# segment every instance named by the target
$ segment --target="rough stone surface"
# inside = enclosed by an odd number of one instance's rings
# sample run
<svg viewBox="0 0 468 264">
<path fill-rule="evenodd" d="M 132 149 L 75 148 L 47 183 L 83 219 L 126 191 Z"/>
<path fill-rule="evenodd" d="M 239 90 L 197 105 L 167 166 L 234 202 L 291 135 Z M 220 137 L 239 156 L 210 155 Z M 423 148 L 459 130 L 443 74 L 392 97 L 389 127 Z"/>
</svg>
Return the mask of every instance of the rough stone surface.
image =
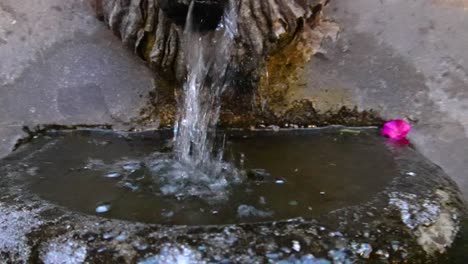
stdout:
<svg viewBox="0 0 468 264">
<path fill-rule="evenodd" d="M 438 259 L 452 244 L 461 227 L 461 222 L 466 216 L 466 211 L 457 188 L 441 169 L 409 147 L 402 147 L 390 144 L 389 149 L 397 162 L 398 173 L 392 182 L 374 197 L 359 205 L 342 208 L 312 219 L 299 218 L 265 223 L 209 226 L 175 226 L 148 224 L 101 218 L 75 212 L 42 199 L 28 189 L 21 178 L 28 177 L 31 169 L 24 165 L 41 149 L 29 150 L 27 155 L 17 161 L 14 156 L 0 162 L 0 230 L 0 260 L 4 262 L 53 263 L 107 263 L 111 262 L 128 263 L 264 263 L 271 261 L 287 260 L 294 264 L 296 260 L 330 261 L 322 263 L 361 263 L 369 261 L 387 261 L 393 263 L 439 263 Z M 129 134 L 127 136 L 139 136 L 139 134 Z"/>
<path fill-rule="evenodd" d="M 456 1 L 431 1 L 419 0 L 411 1 L 397 0 L 387 1 L 359 0 L 355 1 L 335 0 L 325 10 L 325 17 L 333 19 L 342 29 L 336 42 L 330 41 L 322 46 L 322 50 L 305 68 L 303 89 L 295 96 L 312 99 L 319 110 L 336 109 L 344 105 L 352 107 L 357 105 L 360 109 L 374 109 L 386 119 L 406 118 L 414 125 L 414 129 L 410 135 L 410 139 L 422 153 L 438 164 L 457 181 L 468 199 L 468 176 L 466 172 L 468 161 L 468 62 L 466 47 L 468 40 L 468 2 L 464 0 Z"/>
<path fill-rule="evenodd" d="M 262 1 L 250 0 L 234 0 L 234 4 L 238 14 L 238 32 L 230 66 L 230 74 L 236 76 L 236 83 L 254 88 L 263 72 L 266 57 L 292 42 L 301 35 L 312 31 L 326 1 L 318 0 L 309 1 L 297 0 L 281 0 L 277 1 L 269 0 Z M 126 1 L 104 0 L 97 0 L 98 13 L 102 13 L 105 22 L 123 42 L 148 62 L 151 67 L 167 78 L 182 82 L 185 76 L 184 52 L 181 47 L 182 37 L 188 7 L 180 8 L 177 7 L 186 4 L 190 1 L 169 2 L 162 0 L 152 0 L 148 1 L 136 0 Z M 197 5 L 203 5 L 198 12 L 205 12 L 214 16 L 219 17 L 213 3 L 224 3 L 229 1 L 195 1 L 194 17 L 197 18 Z M 305 45 L 303 49 L 311 49 Z M 210 32 L 206 34 L 217 35 Z M 207 7 L 210 11 L 206 11 Z"/>
<path fill-rule="evenodd" d="M 95 14 L 88 1 L 75 1 L 41 0 L 28 3 L 10 0 L 1 0 L 0 5 L 0 157 L 11 151 L 18 138 L 23 137 L 22 127 L 48 124 L 75 125 L 79 124 L 94 125 L 110 124 L 116 127 L 123 127 L 133 118 L 138 116 L 140 108 L 145 104 L 148 92 L 153 89 L 153 76 L 143 63 L 122 45 L 102 23 L 95 18 Z"/>
</svg>

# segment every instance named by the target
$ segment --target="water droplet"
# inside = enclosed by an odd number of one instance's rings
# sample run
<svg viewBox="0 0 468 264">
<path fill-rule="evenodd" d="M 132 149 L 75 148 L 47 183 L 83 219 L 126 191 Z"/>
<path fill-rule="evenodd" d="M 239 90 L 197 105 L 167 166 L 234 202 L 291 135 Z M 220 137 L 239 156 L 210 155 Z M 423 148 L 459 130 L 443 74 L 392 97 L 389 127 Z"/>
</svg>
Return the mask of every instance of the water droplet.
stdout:
<svg viewBox="0 0 468 264">
<path fill-rule="evenodd" d="M 297 252 L 299 252 L 301 250 L 301 246 L 299 242 L 300 241 L 294 240 L 292 242 L 292 249 L 296 251 Z"/>
<path fill-rule="evenodd" d="M 363 232 L 363 235 L 365 238 L 369 238 L 370 236 L 370 232 L 367 230 Z"/>
<path fill-rule="evenodd" d="M 109 204 L 100 204 L 102 205 L 97 206 L 95 210 L 96 213 L 100 214 L 108 212 L 111 208 L 111 205 Z"/>
<path fill-rule="evenodd" d="M 104 234 L 103 235 L 103 239 L 105 240 L 109 240 L 115 237 L 114 236 L 114 235 L 110 233 L 106 233 Z"/>
<path fill-rule="evenodd" d="M 118 241 L 125 241 L 126 240 L 128 236 L 126 234 L 123 233 L 119 235 L 116 237 L 117 242 Z"/>
<path fill-rule="evenodd" d="M 206 246 L 200 246 L 199 245 L 198 250 L 203 251 L 205 251 L 207 249 Z"/>
<path fill-rule="evenodd" d="M 411 176 L 415 176 L 418 175 L 414 172 L 407 172 L 406 175 Z"/>
<path fill-rule="evenodd" d="M 325 193 L 326 192 L 322 191 L 321 190 L 320 195 L 325 195 Z"/>
</svg>

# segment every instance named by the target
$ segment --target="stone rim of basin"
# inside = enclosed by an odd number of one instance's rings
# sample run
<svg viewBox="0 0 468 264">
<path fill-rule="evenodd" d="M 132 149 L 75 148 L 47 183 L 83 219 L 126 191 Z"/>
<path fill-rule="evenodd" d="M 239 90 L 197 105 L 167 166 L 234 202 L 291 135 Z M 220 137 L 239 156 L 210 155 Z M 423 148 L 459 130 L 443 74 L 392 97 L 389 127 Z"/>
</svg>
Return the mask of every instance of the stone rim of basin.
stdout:
<svg viewBox="0 0 468 264">
<path fill-rule="evenodd" d="M 0 206 L 0 227 L 3 231 L 0 237 L 0 251 L 10 253 L 1 255 L 0 259 L 11 261 L 26 261 L 35 258 L 44 262 L 60 256 L 78 262 L 99 260 L 150 263 L 164 259 L 176 262 L 184 258 L 188 261 L 204 263 L 210 261 L 271 261 L 302 259 L 331 261 L 340 259 L 354 261 L 385 258 L 397 262 L 416 261 L 429 264 L 452 243 L 459 228 L 460 222 L 466 215 L 466 210 L 457 187 L 440 168 L 409 147 L 401 148 L 395 146 L 394 150 L 400 153 L 398 164 L 401 174 L 372 200 L 367 203 L 337 210 L 313 219 L 296 218 L 282 221 L 248 224 L 208 226 L 179 226 L 148 224 L 101 218 L 71 211 L 43 200 L 32 194 L 23 191 L 22 187 L 11 183 L 11 179 L 24 168 L 10 164 L 1 163 L 2 169 L 8 168 L 8 174 L 0 180 L 2 195 Z"/>
</svg>

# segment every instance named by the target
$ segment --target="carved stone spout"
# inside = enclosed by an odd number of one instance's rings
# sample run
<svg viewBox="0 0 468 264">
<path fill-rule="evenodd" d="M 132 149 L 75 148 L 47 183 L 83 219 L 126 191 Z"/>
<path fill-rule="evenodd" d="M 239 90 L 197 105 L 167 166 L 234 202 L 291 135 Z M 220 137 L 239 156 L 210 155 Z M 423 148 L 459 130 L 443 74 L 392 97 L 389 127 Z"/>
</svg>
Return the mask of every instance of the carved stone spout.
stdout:
<svg viewBox="0 0 468 264">
<path fill-rule="evenodd" d="M 240 89 L 249 89 L 257 87 L 265 71 L 267 59 L 274 54 L 291 45 L 299 45 L 299 51 L 307 56 L 313 52 L 312 41 L 306 37 L 317 26 L 322 7 L 327 4 L 328 0 L 237 0 L 239 34 L 236 39 L 231 66 L 231 74 L 235 75 L 235 85 Z M 185 76 L 184 57 L 181 47 L 181 37 L 190 0 L 96 0 L 98 13 L 115 33 L 131 48 L 150 65 L 154 71 L 170 80 L 181 82 Z M 225 0 L 195 0 L 194 16 L 200 24 L 200 29 L 206 31 L 214 30 L 223 13 Z"/>
</svg>

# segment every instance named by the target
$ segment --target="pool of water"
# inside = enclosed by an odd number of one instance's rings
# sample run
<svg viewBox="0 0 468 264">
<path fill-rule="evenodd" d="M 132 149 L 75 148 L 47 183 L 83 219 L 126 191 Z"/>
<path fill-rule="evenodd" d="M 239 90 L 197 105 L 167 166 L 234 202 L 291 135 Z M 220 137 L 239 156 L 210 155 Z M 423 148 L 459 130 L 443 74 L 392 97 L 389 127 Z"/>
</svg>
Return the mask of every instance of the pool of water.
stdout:
<svg viewBox="0 0 468 264">
<path fill-rule="evenodd" d="M 381 137 L 375 129 L 352 130 L 339 128 L 312 130 L 229 132 L 220 133 L 224 147 L 223 158 L 217 170 L 206 171 L 202 168 L 191 167 L 172 161 L 172 134 L 166 131 L 126 134 L 119 134 L 107 131 L 91 131 L 51 132 L 36 138 L 3 161 L 19 163 L 26 169 L 20 180 L 29 189 L 43 199 L 75 211 L 107 217 L 152 223 L 190 225 L 206 225 L 269 221 L 301 217 L 313 217 L 340 208 L 366 202 L 385 187 L 399 173 L 385 139 Z M 197 177 L 201 176 L 210 178 L 221 179 L 224 183 L 209 187 L 207 192 L 200 192 L 205 186 L 201 178 L 201 186 L 197 186 Z M 213 172 L 229 175 L 220 178 Z M 172 183 L 170 176 L 179 179 Z"/>
</svg>

